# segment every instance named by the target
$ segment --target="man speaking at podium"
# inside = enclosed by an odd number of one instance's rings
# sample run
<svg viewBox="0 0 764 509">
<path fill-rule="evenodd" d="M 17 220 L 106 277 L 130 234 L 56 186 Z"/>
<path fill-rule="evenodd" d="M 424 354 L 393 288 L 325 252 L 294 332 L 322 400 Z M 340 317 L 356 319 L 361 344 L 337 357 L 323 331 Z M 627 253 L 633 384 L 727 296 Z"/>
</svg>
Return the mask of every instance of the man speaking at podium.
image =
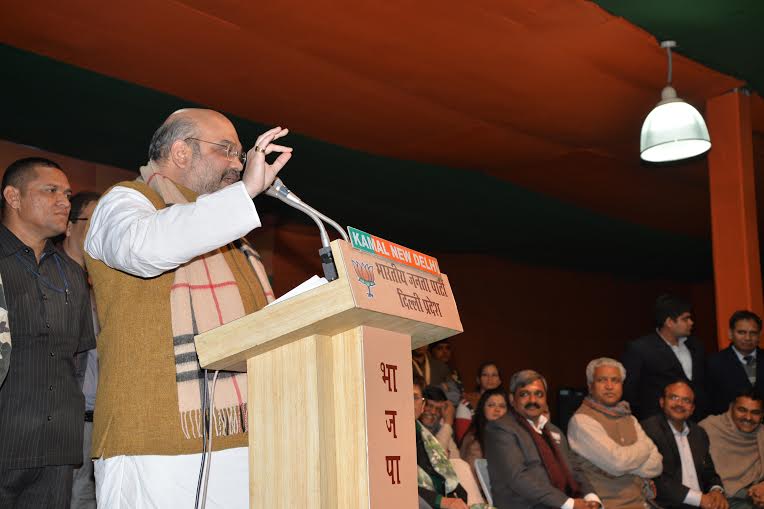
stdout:
<svg viewBox="0 0 764 509">
<path fill-rule="evenodd" d="M 99 350 L 101 370 L 94 421 L 93 443 L 98 505 L 115 509 L 142 507 L 192 507 L 195 501 L 201 461 L 204 422 L 201 396 L 208 385 L 197 359 L 193 336 L 265 307 L 274 296 L 256 252 L 241 238 L 261 224 L 252 199 L 268 188 L 290 158 L 292 149 L 272 143 L 287 134 L 288 130 L 277 127 L 261 135 L 245 155 L 234 127 L 226 117 L 212 110 L 187 109 L 172 113 L 152 136 L 148 162 L 137 181 L 118 183 L 103 196 L 94 212 L 86 240 L 87 266 L 93 281 L 100 323 Z M 246 374 L 221 372 L 215 385 L 212 451 L 207 508 L 248 508 L 247 397 Z M 264 159 L 270 153 L 279 153 L 272 165 Z"/>
</svg>

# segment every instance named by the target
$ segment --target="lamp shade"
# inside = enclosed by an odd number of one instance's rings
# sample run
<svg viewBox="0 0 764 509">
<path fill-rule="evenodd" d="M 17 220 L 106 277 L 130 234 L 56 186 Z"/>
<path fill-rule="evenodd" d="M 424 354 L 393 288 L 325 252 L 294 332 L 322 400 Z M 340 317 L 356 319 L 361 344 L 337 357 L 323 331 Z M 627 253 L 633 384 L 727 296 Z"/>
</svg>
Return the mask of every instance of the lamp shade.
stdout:
<svg viewBox="0 0 764 509">
<path fill-rule="evenodd" d="M 640 145 L 640 154 L 642 159 L 649 162 L 662 162 L 679 160 L 699 155 L 709 150 L 711 146 L 709 134 L 703 118 L 693 106 L 676 97 L 675 91 L 670 87 L 665 88 L 663 94 L 663 99 L 648 115 L 644 121 L 641 132 Z"/>
</svg>

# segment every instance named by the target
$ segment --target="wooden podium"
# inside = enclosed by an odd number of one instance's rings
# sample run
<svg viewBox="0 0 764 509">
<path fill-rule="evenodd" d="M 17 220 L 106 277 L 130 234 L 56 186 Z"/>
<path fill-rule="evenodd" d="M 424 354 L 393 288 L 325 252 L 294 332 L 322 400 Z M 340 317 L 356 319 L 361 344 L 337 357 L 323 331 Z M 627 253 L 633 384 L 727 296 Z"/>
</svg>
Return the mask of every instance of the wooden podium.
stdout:
<svg viewBox="0 0 764 509">
<path fill-rule="evenodd" d="M 251 508 L 319 507 L 323 509 L 395 508 L 404 509 L 417 507 L 416 464 L 412 386 L 411 349 L 463 332 L 447 276 L 431 274 L 352 248 L 346 241 L 332 241 L 332 251 L 340 278 L 196 337 L 196 349 L 203 368 L 248 371 L 248 417 Z"/>
</svg>

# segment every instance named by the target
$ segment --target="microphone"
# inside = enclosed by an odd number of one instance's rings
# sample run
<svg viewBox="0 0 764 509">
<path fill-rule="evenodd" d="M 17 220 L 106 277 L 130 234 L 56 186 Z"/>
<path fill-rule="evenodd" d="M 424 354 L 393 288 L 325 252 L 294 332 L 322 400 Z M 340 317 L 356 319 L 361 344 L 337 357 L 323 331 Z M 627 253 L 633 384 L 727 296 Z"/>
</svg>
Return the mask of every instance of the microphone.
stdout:
<svg viewBox="0 0 764 509">
<path fill-rule="evenodd" d="M 324 225 L 321 219 L 325 220 L 341 233 L 346 241 L 347 237 L 337 223 L 327 217 L 306 204 L 290 191 L 279 178 L 275 178 L 274 183 L 265 192 L 266 195 L 276 198 L 293 208 L 301 211 L 310 217 L 319 228 L 322 246 L 319 253 L 325 278 L 329 281 L 337 280 L 338 276 L 336 267 L 331 250 L 329 238 Z"/>
</svg>

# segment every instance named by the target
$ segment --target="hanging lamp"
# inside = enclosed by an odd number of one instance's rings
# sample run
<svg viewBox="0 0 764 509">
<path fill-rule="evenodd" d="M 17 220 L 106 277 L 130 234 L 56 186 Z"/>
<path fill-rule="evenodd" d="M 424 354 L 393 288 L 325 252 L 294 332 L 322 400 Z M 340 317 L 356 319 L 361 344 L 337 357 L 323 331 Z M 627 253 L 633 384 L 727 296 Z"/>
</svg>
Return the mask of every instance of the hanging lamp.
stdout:
<svg viewBox="0 0 764 509">
<path fill-rule="evenodd" d="M 661 100 L 646 117 L 642 127 L 640 141 L 640 155 L 643 160 L 650 162 L 664 162 L 680 160 L 696 156 L 709 150 L 711 146 L 709 134 L 704 120 L 698 110 L 677 96 L 675 89 L 671 86 L 672 82 L 672 57 L 671 48 L 676 46 L 676 41 L 662 41 L 661 47 L 666 48 L 668 57 L 668 84 L 661 92 Z"/>
</svg>

